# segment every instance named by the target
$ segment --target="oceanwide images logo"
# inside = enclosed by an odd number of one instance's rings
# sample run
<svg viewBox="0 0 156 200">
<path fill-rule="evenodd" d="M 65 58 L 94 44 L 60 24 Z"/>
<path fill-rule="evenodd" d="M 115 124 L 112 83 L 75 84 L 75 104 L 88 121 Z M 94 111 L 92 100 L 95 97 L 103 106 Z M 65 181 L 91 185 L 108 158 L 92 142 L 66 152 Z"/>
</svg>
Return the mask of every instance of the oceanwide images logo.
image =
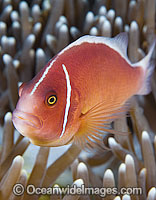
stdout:
<svg viewBox="0 0 156 200">
<path fill-rule="evenodd" d="M 25 191 L 28 195 L 98 195 L 103 198 L 104 197 L 108 195 L 120 195 L 118 194 L 125 195 L 125 194 L 132 195 L 141 195 L 142 193 L 142 188 L 121 188 L 120 191 L 115 187 L 111 188 L 107 188 L 103 187 L 99 188 L 100 187 L 85 187 L 85 185 L 84 184 L 79 187 L 76 185 L 71 185 L 73 186 L 67 185 L 67 186 L 63 188 L 55 187 L 36 187 L 33 185 L 28 185 L 25 189 L 24 186 L 21 184 L 19 183 L 14 185 L 13 190 L 14 195 L 19 196 L 23 195 Z"/>
</svg>

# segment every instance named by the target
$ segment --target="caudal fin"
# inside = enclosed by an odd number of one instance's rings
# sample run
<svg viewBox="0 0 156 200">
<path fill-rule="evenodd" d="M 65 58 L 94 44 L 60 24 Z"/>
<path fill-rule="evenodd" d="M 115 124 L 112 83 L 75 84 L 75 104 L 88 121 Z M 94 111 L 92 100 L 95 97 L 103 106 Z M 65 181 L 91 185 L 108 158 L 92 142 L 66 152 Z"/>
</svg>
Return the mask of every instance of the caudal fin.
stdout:
<svg viewBox="0 0 156 200">
<path fill-rule="evenodd" d="M 144 80 L 143 84 L 139 91 L 136 93 L 139 95 L 144 95 L 148 94 L 151 90 L 151 86 L 150 82 L 151 76 L 154 70 L 155 64 L 155 63 L 151 61 L 151 57 L 153 53 L 155 46 L 156 42 L 156 38 L 151 46 L 149 51 L 147 55 L 140 61 L 134 64 L 134 68 L 136 66 L 141 66 L 145 73 Z"/>
</svg>

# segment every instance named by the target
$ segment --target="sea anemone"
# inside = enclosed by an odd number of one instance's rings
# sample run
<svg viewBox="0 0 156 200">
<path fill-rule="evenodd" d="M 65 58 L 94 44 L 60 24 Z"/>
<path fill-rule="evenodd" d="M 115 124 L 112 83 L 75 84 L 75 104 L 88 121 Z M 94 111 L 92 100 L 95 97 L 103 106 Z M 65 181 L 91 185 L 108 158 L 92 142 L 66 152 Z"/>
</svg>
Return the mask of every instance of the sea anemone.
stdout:
<svg viewBox="0 0 156 200">
<path fill-rule="evenodd" d="M 4 200 L 21 199 L 53 199 L 73 200 L 78 199 L 105 199 L 126 200 L 135 199 L 146 200 L 144 199 L 152 200 L 156 199 L 156 127 L 155 119 L 156 113 L 156 72 L 154 72 L 151 81 L 151 93 L 146 96 L 141 96 L 133 97 L 129 114 L 114 122 L 114 128 L 119 131 L 126 134 L 116 135 L 107 134 L 103 140 L 103 144 L 106 150 L 87 153 L 73 144 L 59 157 L 52 163 L 48 164 L 49 153 L 53 154 L 54 148 L 40 147 L 32 168 L 32 162 L 28 158 L 32 156 L 28 148 L 38 148 L 33 145 L 25 138 L 17 133 L 14 129 L 12 122 L 12 112 L 15 108 L 18 98 L 18 86 L 23 82 L 31 80 L 36 73 L 45 65 L 47 61 L 67 45 L 81 36 L 88 34 L 98 36 L 112 37 L 123 31 L 127 32 L 129 37 L 128 54 L 131 62 L 136 62 L 145 56 L 148 51 L 150 46 L 155 38 L 155 14 L 156 4 L 154 0 L 66 0 L 35 0 L 31 1 L 9 0 L 0 0 L 0 119 L 1 127 L 0 132 L 2 136 L 1 142 L 0 161 L 0 199 Z M 21 195 L 14 193 L 16 184 L 22 184 L 25 189 L 32 184 L 36 187 L 49 187 L 54 188 L 58 193 L 51 195 L 44 195 L 40 194 L 29 195 L 26 191 Z M 80 187 L 83 185 L 86 187 L 103 188 L 101 196 L 93 193 L 89 194 L 78 195 L 61 194 L 60 189 L 67 185 Z M 132 190 L 128 190 L 126 194 L 119 193 L 121 188 L 141 188 L 140 194 L 131 194 Z M 105 193 L 107 188 L 117 188 L 119 192 L 109 194 Z M 154 64 L 156 56 L 154 51 L 152 60 Z M 63 181 L 58 179 L 64 171 Z M 66 179 L 69 174 L 70 180 Z M 20 189 L 16 191 L 20 193 Z"/>
</svg>

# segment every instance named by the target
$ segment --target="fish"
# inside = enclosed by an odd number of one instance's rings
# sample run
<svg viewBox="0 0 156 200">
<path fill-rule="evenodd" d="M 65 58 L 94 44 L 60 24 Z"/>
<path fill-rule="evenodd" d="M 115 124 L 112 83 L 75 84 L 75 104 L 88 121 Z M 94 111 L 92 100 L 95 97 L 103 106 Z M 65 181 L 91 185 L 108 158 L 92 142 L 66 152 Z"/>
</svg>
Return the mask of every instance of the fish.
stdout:
<svg viewBox="0 0 156 200">
<path fill-rule="evenodd" d="M 147 55 L 142 59 L 135 63 L 131 63 L 127 56 L 128 34 L 123 32 L 112 38 L 97 36 L 83 36 L 66 47 L 50 60 L 33 79 L 28 82 L 22 84 L 19 89 L 19 99 L 13 114 L 12 120 L 15 127 L 22 135 L 28 137 L 33 144 L 40 146 L 53 146 L 53 147 L 65 145 L 71 143 L 76 143 L 79 147 L 90 146 L 93 148 L 102 141 L 104 134 L 109 133 L 118 134 L 118 132 L 110 127 L 113 121 L 125 115 L 129 108 L 127 103 L 132 96 L 137 95 L 147 95 L 151 90 L 150 81 L 154 66 L 151 62 L 151 58 L 155 47 L 155 40 L 153 43 Z"/>
</svg>

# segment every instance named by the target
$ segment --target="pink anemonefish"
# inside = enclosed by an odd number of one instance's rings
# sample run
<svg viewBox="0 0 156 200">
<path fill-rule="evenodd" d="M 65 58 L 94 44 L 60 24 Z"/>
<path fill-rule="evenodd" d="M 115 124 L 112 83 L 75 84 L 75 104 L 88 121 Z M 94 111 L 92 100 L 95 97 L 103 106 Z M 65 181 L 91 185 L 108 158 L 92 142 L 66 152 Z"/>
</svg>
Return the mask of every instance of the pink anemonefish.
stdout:
<svg viewBox="0 0 156 200">
<path fill-rule="evenodd" d="M 151 56 L 155 46 L 155 41 L 150 49 L 148 54 L 140 61 L 134 64 L 130 62 L 127 56 L 127 52 L 128 38 L 126 33 L 121 33 L 113 38 L 90 36 L 83 36 L 65 48 L 52 59 L 47 64 L 32 80 L 22 85 L 19 90 L 19 100 L 13 114 L 13 121 L 14 125 L 19 132 L 30 139 L 32 143 L 41 146 L 59 146 L 74 142 L 81 146 L 86 143 L 92 146 L 100 140 L 105 132 L 114 132 L 110 128 L 110 123 L 121 116 L 126 110 L 126 103 L 128 99 L 134 95 L 144 95 L 150 92 L 150 77 L 154 68 L 150 63 Z"/>
</svg>

